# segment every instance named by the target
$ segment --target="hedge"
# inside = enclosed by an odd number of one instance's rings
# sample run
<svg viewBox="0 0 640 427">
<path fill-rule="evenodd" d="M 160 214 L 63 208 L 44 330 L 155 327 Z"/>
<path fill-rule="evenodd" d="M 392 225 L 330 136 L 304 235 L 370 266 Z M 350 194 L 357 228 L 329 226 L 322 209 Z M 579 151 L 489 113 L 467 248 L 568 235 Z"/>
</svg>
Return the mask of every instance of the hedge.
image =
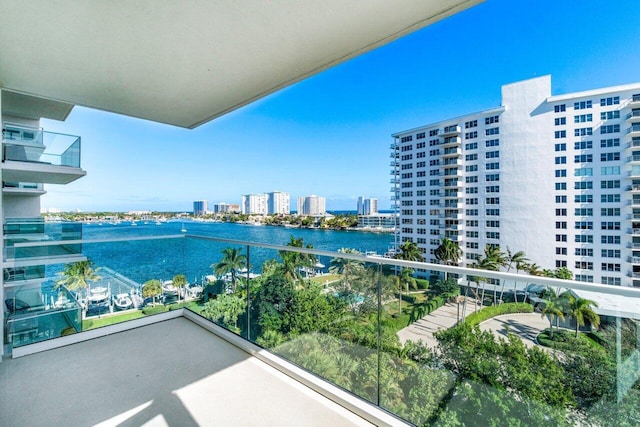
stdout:
<svg viewBox="0 0 640 427">
<path fill-rule="evenodd" d="M 407 302 L 411 304 L 415 304 L 417 300 L 417 297 L 413 295 L 409 294 L 408 295 L 404 294 L 400 294 L 400 295 L 396 293 L 395 296 L 397 297 L 399 296 L 402 300 Z"/>
<path fill-rule="evenodd" d="M 533 306 L 528 303 L 503 303 L 503 304 L 495 306 L 486 307 L 477 312 L 470 315 L 465 319 L 466 323 L 472 326 L 499 315 L 517 313 L 533 313 Z"/>
<path fill-rule="evenodd" d="M 423 279 L 415 279 L 417 288 L 420 290 L 425 290 L 429 289 L 430 284 L 429 280 Z"/>
<path fill-rule="evenodd" d="M 142 311 L 144 315 L 152 315 L 161 313 L 167 311 L 167 307 L 163 305 L 156 305 L 158 306 L 148 307 L 144 308 Z"/>
</svg>

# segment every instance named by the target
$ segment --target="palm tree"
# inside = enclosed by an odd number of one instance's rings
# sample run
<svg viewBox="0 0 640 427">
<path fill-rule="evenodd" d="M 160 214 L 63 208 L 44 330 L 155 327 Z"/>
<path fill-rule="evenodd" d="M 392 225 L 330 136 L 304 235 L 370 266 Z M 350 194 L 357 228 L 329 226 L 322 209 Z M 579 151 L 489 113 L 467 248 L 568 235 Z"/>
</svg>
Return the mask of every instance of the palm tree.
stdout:
<svg viewBox="0 0 640 427">
<path fill-rule="evenodd" d="M 535 263 L 528 264 L 528 263 L 523 266 L 523 269 L 533 276 L 543 276 L 543 271 L 542 271 L 540 266 Z"/>
<path fill-rule="evenodd" d="M 173 286 L 177 288 L 178 288 L 178 302 L 180 299 L 180 288 L 184 287 L 187 283 L 186 275 L 182 274 L 178 274 L 173 277 L 172 282 Z"/>
<path fill-rule="evenodd" d="M 233 291 L 234 293 L 237 280 L 237 271 L 247 266 L 247 256 L 241 253 L 241 248 L 234 248 L 228 247 L 222 250 L 223 257 L 221 261 L 215 264 L 212 264 L 211 267 L 216 275 L 223 276 L 230 272 Z"/>
<path fill-rule="evenodd" d="M 556 320 L 556 328 L 559 330 L 558 319 L 564 320 L 564 316 L 566 307 L 566 300 L 563 295 L 565 294 L 558 295 L 556 291 L 549 287 L 544 291 L 543 296 L 546 300 L 545 305 L 541 313 L 542 317 L 548 316 L 550 324 L 550 339 L 553 339 L 553 321 Z"/>
<path fill-rule="evenodd" d="M 151 279 L 143 284 L 142 289 L 142 295 L 145 299 L 150 297 L 153 298 L 153 303 L 155 306 L 155 298 L 162 293 L 162 284 L 160 280 L 156 279 Z"/>
<path fill-rule="evenodd" d="M 424 257 L 423 257 L 420 249 L 416 243 L 409 241 L 405 241 L 400 247 L 400 253 L 396 254 L 396 259 L 411 261 L 416 261 L 420 262 L 424 261 Z"/>
<path fill-rule="evenodd" d="M 87 259 L 88 260 L 66 264 L 63 271 L 57 274 L 63 277 L 57 281 L 54 286 L 54 289 L 64 286 L 69 290 L 78 292 L 83 289 L 89 288 L 89 282 L 100 280 L 102 278 L 96 273 L 101 269 L 99 268 L 93 269 L 93 262 Z"/>
<path fill-rule="evenodd" d="M 499 246 L 490 245 L 486 245 L 484 251 L 485 254 L 484 257 L 478 260 L 477 268 L 492 271 L 499 271 L 501 267 L 505 265 L 506 261 L 505 254 L 500 250 Z M 486 278 L 483 282 L 483 286 L 482 295 L 481 301 L 484 301 Z M 495 290 L 495 285 L 494 287 L 494 306 L 495 304 L 496 295 Z"/>
<path fill-rule="evenodd" d="M 579 332 L 579 327 L 585 325 L 585 320 L 589 321 L 596 329 L 600 324 L 600 318 L 598 314 L 593 311 L 592 307 L 598 307 L 598 304 L 594 301 L 574 296 L 570 291 L 566 291 L 560 296 L 564 295 L 568 302 L 567 307 L 568 311 L 568 315 L 576 320 L 576 338 Z"/>
<path fill-rule="evenodd" d="M 343 279 L 347 288 L 349 288 L 351 277 L 356 276 L 364 270 L 364 262 L 341 257 L 332 258 L 329 270 L 330 273 L 343 275 Z M 355 249 L 347 248 L 342 248 L 338 250 L 339 253 L 360 255 L 361 253 Z"/>
<path fill-rule="evenodd" d="M 301 267 L 305 267 L 309 268 L 314 266 L 317 261 L 315 255 L 298 252 L 288 251 L 279 251 L 279 255 L 283 261 L 283 272 L 285 277 L 292 283 L 303 279 L 300 269 Z M 287 246 L 312 249 L 314 247 L 310 244 L 304 245 L 303 238 L 296 238 L 291 234 L 290 240 L 287 244 Z"/>
<path fill-rule="evenodd" d="M 507 245 L 507 253 L 505 258 L 505 262 L 507 267 L 507 274 L 515 264 L 517 274 L 524 264 L 525 265 L 528 260 L 523 250 L 513 253 Z M 516 289 L 518 284 L 518 280 L 513 280 L 513 297 L 515 298 L 515 302 L 518 302 L 518 294 L 516 294 Z M 502 282 L 502 287 L 500 290 L 500 301 L 502 301 L 502 297 L 504 294 L 504 286 L 506 283 L 505 279 Z"/>
<path fill-rule="evenodd" d="M 459 261 L 462 254 L 462 251 L 458 245 L 458 244 L 447 238 L 443 238 L 440 245 L 436 248 L 434 252 L 434 256 L 440 261 L 441 261 L 447 265 L 457 265 Z M 448 279 L 448 272 L 445 276 L 446 279 Z"/>
</svg>

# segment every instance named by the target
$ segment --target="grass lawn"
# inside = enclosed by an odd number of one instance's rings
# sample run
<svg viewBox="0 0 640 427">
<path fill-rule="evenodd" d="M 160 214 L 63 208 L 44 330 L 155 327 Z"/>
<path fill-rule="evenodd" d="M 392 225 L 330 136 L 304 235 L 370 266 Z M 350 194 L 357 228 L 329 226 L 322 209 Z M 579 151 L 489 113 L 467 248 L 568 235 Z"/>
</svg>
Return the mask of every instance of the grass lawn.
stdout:
<svg viewBox="0 0 640 427">
<path fill-rule="evenodd" d="M 326 284 L 328 282 L 329 284 L 340 280 L 341 276 L 342 275 L 336 274 L 326 274 L 328 275 L 317 276 L 310 279 L 309 280 L 313 283 L 317 284 L 322 285 Z"/>
<path fill-rule="evenodd" d="M 118 314 L 109 315 L 105 315 L 99 318 L 86 319 L 82 321 L 82 330 L 84 331 L 118 323 L 143 317 L 145 315 L 139 310 Z"/>
<path fill-rule="evenodd" d="M 550 338 L 549 329 L 546 329 L 538 335 L 537 340 L 540 345 L 556 349 L 558 350 L 569 351 L 579 346 L 602 350 L 604 347 L 587 334 L 582 332 L 578 334 L 578 337 L 575 336 L 575 331 L 571 331 L 563 329 L 553 331 L 553 340 Z"/>
</svg>

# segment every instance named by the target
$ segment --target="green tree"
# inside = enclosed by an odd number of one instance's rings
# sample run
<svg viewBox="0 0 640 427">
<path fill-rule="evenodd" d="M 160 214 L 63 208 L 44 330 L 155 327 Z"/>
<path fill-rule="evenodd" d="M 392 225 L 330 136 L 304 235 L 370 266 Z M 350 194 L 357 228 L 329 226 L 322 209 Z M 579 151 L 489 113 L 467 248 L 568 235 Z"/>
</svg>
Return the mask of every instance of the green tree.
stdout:
<svg viewBox="0 0 640 427">
<path fill-rule="evenodd" d="M 162 294 L 162 284 L 160 280 L 156 279 L 151 279 L 143 284 L 142 289 L 142 296 L 145 298 L 153 298 L 153 303 L 155 306 L 155 298 L 161 294 Z"/>
<path fill-rule="evenodd" d="M 223 294 L 218 296 L 218 298 L 209 300 L 204 306 L 201 314 L 205 317 L 210 319 L 215 322 L 221 322 L 223 326 L 234 332 L 239 333 L 240 329 L 237 325 L 238 317 L 246 310 L 246 302 L 245 298 L 230 294 Z"/>
<path fill-rule="evenodd" d="M 600 317 L 593 309 L 593 307 L 598 307 L 598 304 L 594 301 L 574 296 L 574 294 L 569 291 L 565 291 L 563 294 L 567 301 L 567 314 L 576 321 L 576 328 L 575 335 L 577 338 L 579 331 L 579 327 L 585 325 L 585 321 L 589 321 L 595 328 L 598 328 L 600 324 Z"/>
<path fill-rule="evenodd" d="M 545 305 L 541 313 L 542 317 L 548 316 L 550 324 L 550 339 L 553 339 L 553 321 L 556 320 L 556 328 L 559 329 L 558 319 L 564 320 L 564 316 L 566 308 L 566 301 L 563 295 L 558 295 L 556 291 L 549 287 L 544 291 L 543 296 L 546 300 Z"/>
<path fill-rule="evenodd" d="M 223 276 L 229 273 L 231 277 L 231 283 L 234 293 L 236 288 L 237 278 L 237 271 L 247 266 L 247 259 L 246 255 L 242 254 L 240 248 L 234 248 L 228 247 L 222 250 L 223 257 L 221 261 L 215 264 L 212 264 L 211 267 L 216 275 Z"/>
<path fill-rule="evenodd" d="M 282 271 L 286 279 L 295 284 L 298 280 L 302 281 L 303 277 L 300 271 L 301 268 L 312 268 L 317 262 L 315 255 L 293 251 L 279 251 L 279 254 L 283 262 Z M 310 244 L 304 245 L 303 238 L 296 238 L 291 234 L 290 240 L 286 245 L 291 247 L 312 249 L 314 247 Z"/>
<path fill-rule="evenodd" d="M 342 257 L 336 257 L 331 260 L 329 272 L 335 274 L 341 274 L 346 288 L 350 290 L 350 284 L 352 280 L 363 272 L 364 268 L 364 264 L 362 261 L 350 259 Z M 340 248 L 337 253 L 359 255 L 362 253 L 354 249 L 347 248 Z"/>
<path fill-rule="evenodd" d="M 516 269 L 516 274 L 527 264 L 528 260 L 524 251 L 512 252 L 508 246 L 505 259 L 506 267 L 506 271 L 509 272 L 514 266 Z M 506 283 L 503 279 L 499 300 L 502 301 L 503 299 L 504 288 Z M 518 302 L 516 290 L 517 290 L 517 281 L 514 281 L 514 298 L 516 303 Z"/>
<path fill-rule="evenodd" d="M 447 265 L 457 265 L 462 255 L 462 251 L 457 243 L 445 237 L 441 240 L 441 244 L 436 248 L 434 252 L 434 256 L 440 261 Z M 445 277 L 448 278 L 448 272 Z"/>
<path fill-rule="evenodd" d="M 54 288 L 58 288 L 62 286 L 66 287 L 69 291 L 78 291 L 84 289 L 89 288 L 89 283 L 95 281 L 102 279 L 97 273 L 100 269 L 93 269 L 93 263 L 89 260 L 77 262 L 66 264 L 62 272 L 58 273 L 62 278 L 56 281 Z"/>
<path fill-rule="evenodd" d="M 424 258 L 419 248 L 416 243 L 409 241 L 405 241 L 400 247 L 400 253 L 396 254 L 396 259 L 404 260 L 409 261 L 414 261 L 423 262 Z"/>
<path fill-rule="evenodd" d="M 178 274 L 173 277 L 172 282 L 173 286 L 177 288 L 178 288 L 178 302 L 180 299 L 180 292 L 183 287 L 187 284 L 187 280 L 185 275 L 183 274 Z"/>
</svg>

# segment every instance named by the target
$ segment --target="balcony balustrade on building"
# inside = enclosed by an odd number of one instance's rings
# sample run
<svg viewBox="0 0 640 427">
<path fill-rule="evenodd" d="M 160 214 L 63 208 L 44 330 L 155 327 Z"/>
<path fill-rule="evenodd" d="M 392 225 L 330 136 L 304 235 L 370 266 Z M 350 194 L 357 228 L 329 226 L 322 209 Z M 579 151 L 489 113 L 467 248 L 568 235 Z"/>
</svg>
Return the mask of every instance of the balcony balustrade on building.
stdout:
<svg viewBox="0 0 640 427">
<path fill-rule="evenodd" d="M 98 334 L 101 327 L 137 317 L 153 320 L 153 314 L 182 309 L 215 323 L 245 339 L 416 425 L 454 418 L 469 425 L 510 424 L 618 424 L 640 406 L 638 389 L 640 347 L 637 321 L 640 317 L 640 290 L 627 287 L 601 285 L 550 278 L 398 260 L 378 256 L 184 235 L 81 242 L 90 270 L 83 272 L 84 285 L 72 264 L 47 265 L 41 278 L 24 287 L 5 283 L 5 344 L 22 354 L 39 342 L 64 342 Z M 569 310 L 562 320 L 540 313 L 552 297 L 551 288 L 569 304 L 582 299 L 594 301 L 592 321 L 576 325 Z M 435 276 L 430 287 L 407 291 L 398 273 L 408 268 Z M 564 343 L 558 352 L 540 351 L 542 344 L 555 346 L 549 327 Z M 447 274 L 460 277 L 449 286 L 437 280 Z M 446 234 L 456 240 L 461 239 L 455 230 Z M 442 331 L 436 334 L 431 324 L 438 324 Z M 640 272 L 631 271 L 627 275 L 640 278 Z M 490 318 L 503 312 L 506 317 Z"/>
</svg>

